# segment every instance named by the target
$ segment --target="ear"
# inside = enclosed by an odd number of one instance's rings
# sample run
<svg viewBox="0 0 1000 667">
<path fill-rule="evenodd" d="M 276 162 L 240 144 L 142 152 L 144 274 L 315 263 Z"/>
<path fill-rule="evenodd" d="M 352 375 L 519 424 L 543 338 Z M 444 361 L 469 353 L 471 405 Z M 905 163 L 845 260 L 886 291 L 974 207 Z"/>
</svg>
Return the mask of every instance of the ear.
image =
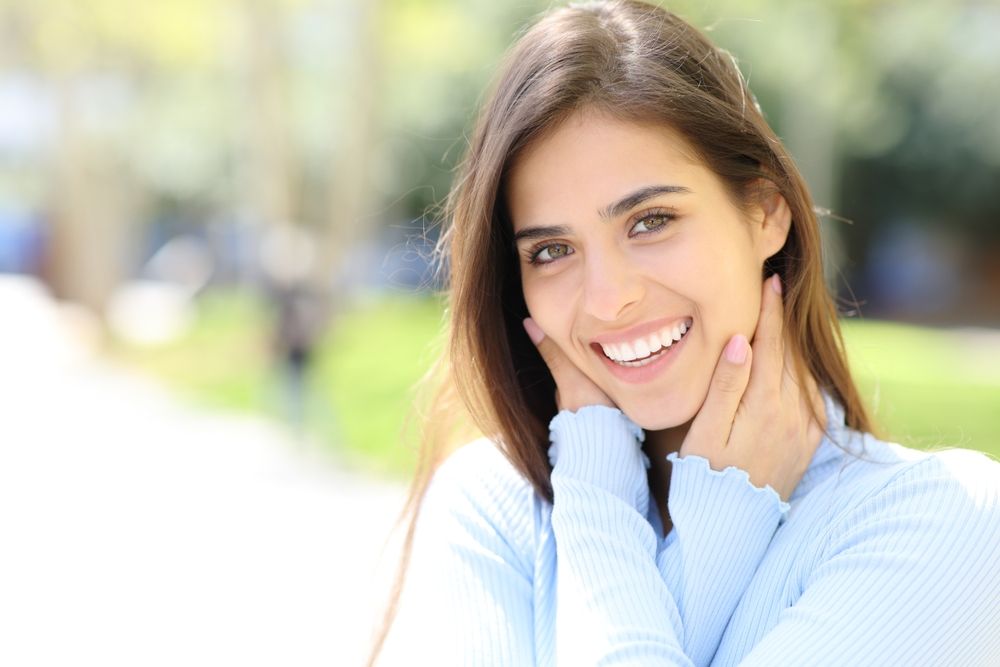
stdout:
<svg viewBox="0 0 1000 667">
<path fill-rule="evenodd" d="M 762 262 L 774 255 L 784 246 L 791 227 L 791 212 L 786 200 L 774 184 L 769 181 L 761 181 L 759 192 L 759 202 L 757 206 L 755 218 L 756 225 L 755 234 L 756 238 L 755 243 L 759 260 Z"/>
</svg>

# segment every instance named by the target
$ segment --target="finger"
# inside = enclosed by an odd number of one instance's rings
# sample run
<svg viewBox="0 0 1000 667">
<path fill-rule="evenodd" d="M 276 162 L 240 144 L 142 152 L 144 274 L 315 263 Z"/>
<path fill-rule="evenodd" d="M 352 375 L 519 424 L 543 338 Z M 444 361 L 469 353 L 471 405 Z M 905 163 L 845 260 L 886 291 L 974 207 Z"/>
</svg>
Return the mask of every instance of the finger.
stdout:
<svg viewBox="0 0 1000 667">
<path fill-rule="evenodd" d="M 754 356 L 752 361 L 751 376 L 753 380 L 751 386 L 754 390 L 758 387 L 772 397 L 781 387 L 785 358 L 783 308 L 780 277 L 776 273 L 763 282 L 762 288 L 761 309 L 753 341 Z"/>
<path fill-rule="evenodd" d="M 546 336 L 540 327 L 529 317 L 522 321 L 525 329 L 538 350 L 543 360 L 546 364 L 558 388 L 573 386 L 583 380 L 583 375 L 576 366 L 572 364 L 556 343 Z"/>
<path fill-rule="evenodd" d="M 531 317 L 523 319 L 523 325 L 528 335 L 538 350 L 543 360 L 546 364 L 558 385 L 557 371 L 564 365 L 562 362 L 562 353 L 554 343 L 546 336 L 542 330 Z"/>
<path fill-rule="evenodd" d="M 723 447 L 728 441 L 734 420 L 749 379 L 753 353 L 745 336 L 738 334 L 733 336 L 727 344 L 716 367 L 705 401 L 691 425 L 686 440 L 712 448 Z"/>
<path fill-rule="evenodd" d="M 574 410 L 584 405 L 592 405 L 597 404 L 612 405 L 609 398 L 569 359 L 558 345 L 546 335 L 530 316 L 523 321 L 523 326 L 549 369 L 556 386 L 556 403 L 559 408 Z"/>
</svg>

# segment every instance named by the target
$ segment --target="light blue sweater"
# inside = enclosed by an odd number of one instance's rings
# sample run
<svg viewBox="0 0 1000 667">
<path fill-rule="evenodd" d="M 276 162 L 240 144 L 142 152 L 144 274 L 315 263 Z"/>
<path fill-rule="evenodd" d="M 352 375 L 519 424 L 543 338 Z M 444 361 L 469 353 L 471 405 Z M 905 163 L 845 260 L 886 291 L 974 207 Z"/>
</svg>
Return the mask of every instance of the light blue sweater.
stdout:
<svg viewBox="0 0 1000 667">
<path fill-rule="evenodd" d="M 380 664 L 483 665 L 710 665 L 799 666 L 921 665 L 1000 666 L 1000 463 L 965 449 L 925 454 L 845 428 L 842 408 L 826 396 L 828 432 L 787 504 L 771 488 L 757 489 L 739 468 L 713 471 L 702 457 L 673 455 L 668 503 L 673 528 L 665 538 L 649 493 L 641 430 L 617 409 L 595 406 L 558 414 L 551 424 L 554 505 L 541 499 L 488 439 L 474 442 L 452 455 L 436 473 L 422 508 L 400 610 Z"/>
</svg>

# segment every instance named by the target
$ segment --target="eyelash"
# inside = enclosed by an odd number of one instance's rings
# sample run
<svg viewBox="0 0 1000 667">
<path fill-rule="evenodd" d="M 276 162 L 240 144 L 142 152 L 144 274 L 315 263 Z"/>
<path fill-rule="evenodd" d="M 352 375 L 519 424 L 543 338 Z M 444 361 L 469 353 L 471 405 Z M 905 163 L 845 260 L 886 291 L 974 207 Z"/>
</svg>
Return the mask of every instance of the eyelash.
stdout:
<svg viewBox="0 0 1000 667">
<path fill-rule="evenodd" d="M 656 220 L 660 220 L 664 222 L 654 229 L 634 235 L 630 235 L 630 237 L 655 234 L 667 227 L 669 223 L 677 217 L 674 213 L 663 210 L 646 211 L 633 219 L 630 230 L 640 223 Z M 567 244 L 544 241 L 528 249 L 525 254 L 528 263 L 535 266 L 540 266 L 550 264 L 572 253 L 568 253 L 558 258 L 547 260 L 539 260 L 538 256 L 546 249 L 555 246 L 567 246 Z"/>
</svg>

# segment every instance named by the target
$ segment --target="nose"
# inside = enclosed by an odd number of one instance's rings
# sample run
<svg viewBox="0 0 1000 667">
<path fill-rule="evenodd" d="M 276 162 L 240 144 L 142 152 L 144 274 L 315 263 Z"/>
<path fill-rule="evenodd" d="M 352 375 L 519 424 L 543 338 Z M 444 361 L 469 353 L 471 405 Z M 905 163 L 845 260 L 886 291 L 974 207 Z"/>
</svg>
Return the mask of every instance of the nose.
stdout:
<svg viewBox="0 0 1000 667">
<path fill-rule="evenodd" d="M 586 313 L 598 320 L 610 322 L 620 318 L 634 304 L 638 303 L 643 295 L 643 287 L 639 275 L 624 253 L 613 252 L 590 253 L 585 262 L 585 271 L 583 289 L 583 306 Z"/>
</svg>

